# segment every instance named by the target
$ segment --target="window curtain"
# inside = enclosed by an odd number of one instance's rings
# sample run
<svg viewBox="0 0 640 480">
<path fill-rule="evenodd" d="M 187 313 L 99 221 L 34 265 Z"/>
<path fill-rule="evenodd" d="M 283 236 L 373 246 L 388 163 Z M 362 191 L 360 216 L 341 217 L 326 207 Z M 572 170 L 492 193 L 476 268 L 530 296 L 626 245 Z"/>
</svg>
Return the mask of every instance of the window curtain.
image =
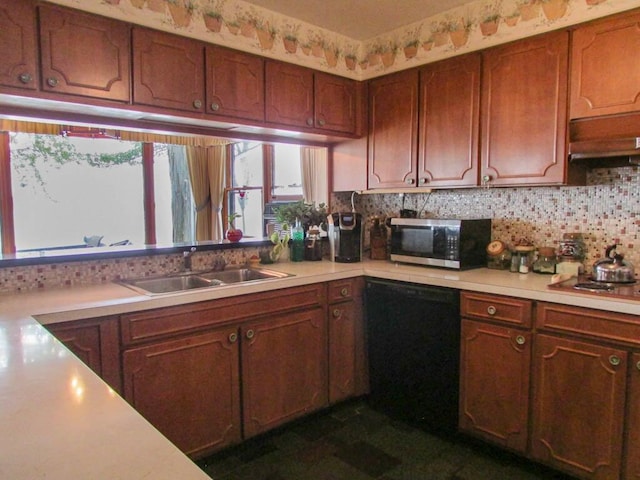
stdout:
<svg viewBox="0 0 640 480">
<path fill-rule="evenodd" d="M 224 232 L 222 226 L 221 215 L 224 193 L 226 146 L 205 147 L 187 146 L 186 151 L 193 196 L 196 207 L 196 241 L 219 240 L 224 238 Z"/>
<path fill-rule="evenodd" d="M 328 204 L 328 156 L 326 148 L 305 147 L 301 147 L 301 163 L 302 185 L 304 201 L 308 203 L 314 203 L 318 205 L 322 203 Z"/>
</svg>

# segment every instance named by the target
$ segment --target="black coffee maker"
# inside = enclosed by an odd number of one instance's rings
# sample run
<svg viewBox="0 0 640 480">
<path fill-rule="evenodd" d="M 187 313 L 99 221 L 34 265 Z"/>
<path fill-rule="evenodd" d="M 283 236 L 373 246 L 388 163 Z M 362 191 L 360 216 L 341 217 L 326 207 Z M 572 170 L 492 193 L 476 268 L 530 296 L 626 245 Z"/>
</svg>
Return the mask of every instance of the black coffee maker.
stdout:
<svg viewBox="0 0 640 480">
<path fill-rule="evenodd" d="M 335 262 L 346 263 L 361 262 L 362 243 L 363 239 L 362 218 L 361 214 L 353 212 L 347 212 L 345 213 L 334 213 L 330 216 L 334 224 L 329 226 L 329 235 L 332 257 Z"/>
</svg>

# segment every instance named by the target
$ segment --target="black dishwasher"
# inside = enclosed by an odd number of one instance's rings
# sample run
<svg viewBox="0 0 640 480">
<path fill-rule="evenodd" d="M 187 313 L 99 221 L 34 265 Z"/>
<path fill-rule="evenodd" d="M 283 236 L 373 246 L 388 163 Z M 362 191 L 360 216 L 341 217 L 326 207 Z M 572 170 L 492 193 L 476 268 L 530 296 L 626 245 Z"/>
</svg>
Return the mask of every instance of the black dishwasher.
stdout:
<svg viewBox="0 0 640 480">
<path fill-rule="evenodd" d="M 373 408 L 390 416 L 431 432 L 446 435 L 454 434 L 457 430 L 458 416 L 460 318 L 458 290 L 411 283 L 372 279 L 366 279 L 366 306 L 369 362 L 370 370 L 370 394 L 367 401 Z"/>
</svg>

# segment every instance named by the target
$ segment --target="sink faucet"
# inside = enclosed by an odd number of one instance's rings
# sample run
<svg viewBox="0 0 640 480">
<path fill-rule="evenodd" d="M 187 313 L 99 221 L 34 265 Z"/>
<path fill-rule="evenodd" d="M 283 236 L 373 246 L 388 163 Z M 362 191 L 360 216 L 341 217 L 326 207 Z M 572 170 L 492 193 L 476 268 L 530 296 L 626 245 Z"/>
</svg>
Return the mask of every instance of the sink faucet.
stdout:
<svg viewBox="0 0 640 480">
<path fill-rule="evenodd" d="M 183 271 L 188 272 L 190 272 L 192 268 L 192 256 L 195 251 L 196 251 L 196 247 L 191 247 L 191 249 L 187 251 L 183 251 Z"/>
</svg>

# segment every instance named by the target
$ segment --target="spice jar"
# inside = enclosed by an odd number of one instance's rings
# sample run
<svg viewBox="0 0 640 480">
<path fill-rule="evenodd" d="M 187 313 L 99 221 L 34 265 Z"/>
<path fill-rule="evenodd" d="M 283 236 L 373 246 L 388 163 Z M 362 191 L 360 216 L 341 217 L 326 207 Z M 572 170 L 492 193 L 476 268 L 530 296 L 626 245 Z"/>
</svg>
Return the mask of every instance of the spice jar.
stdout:
<svg viewBox="0 0 640 480">
<path fill-rule="evenodd" d="M 556 263 L 557 265 L 555 250 L 553 247 L 540 247 L 538 250 L 538 257 L 533 265 L 533 270 L 535 273 L 546 274 L 552 274 L 556 273 Z"/>
<path fill-rule="evenodd" d="M 512 256 L 505 243 L 499 240 L 494 240 L 486 247 L 487 255 L 487 268 L 502 270 L 507 270 L 510 268 Z"/>
<path fill-rule="evenodd" d="M 369 230 L 370 234 L 370 259 L 375 260 L 387 260 L 387 227 L 382 223 L 378 217 L 373 217 L 372 221 L 372 225 Z"/>
</svg>

